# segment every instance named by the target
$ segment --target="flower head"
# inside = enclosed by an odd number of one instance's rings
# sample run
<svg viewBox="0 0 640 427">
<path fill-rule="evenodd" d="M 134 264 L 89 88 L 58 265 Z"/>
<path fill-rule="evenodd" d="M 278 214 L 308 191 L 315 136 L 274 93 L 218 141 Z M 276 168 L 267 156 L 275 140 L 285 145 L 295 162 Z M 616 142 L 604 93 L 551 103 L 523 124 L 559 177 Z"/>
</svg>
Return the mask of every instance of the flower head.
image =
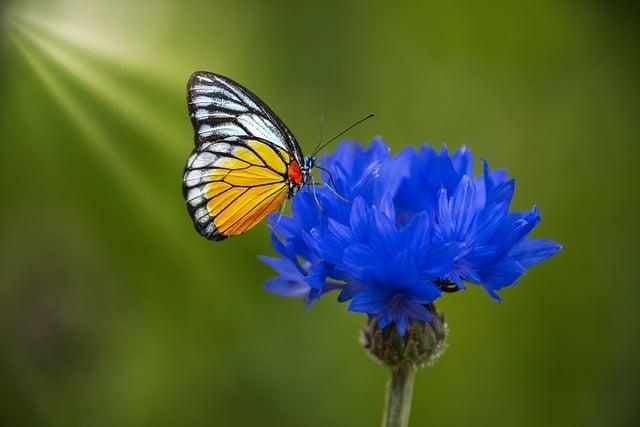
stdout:
<svg viewBox="0 0 640 427">
<path fill-rule="evenodd" d="M 440 279 L 452 282 L 464 290 L 464 280 L 482 285 L 493 298 L 500 299 L 496 291 L 517 281 L 526 269 L 556 253 L 560 248 L 559 244 L 549 240 L 525 238 L 540 220 L 536 206 L 526 212 L 508 212 L 515 188 L 515 180 L 507 178 L 505 170 L 491 171 L 487 162 L 483 160 L 483 174 L 473 179 L 472 174 L 473 160 L 471 151 L 464 147 L 458 150 L 451 157 L 444 146 L 438 155 L 429 145 L 424 145 L 420 151 L 409 148 L 399 154 L 398 159 L 410 165 L 411 176 L 404 180 L 395 197 L 397 207 L 404 219 L 418 212 L 425 211 L 436 219 L 435 242 L 458 242 L 460 250 L 449 273 Z"/>
<path fill-rule="evenodd" d="M 381 329 L 394 324 L 402 336 L 412 320 L 427 322 L 433 320 L 428 305 L 442 295 L 442 284 L 448 284 L 463 290 L 467 281 L 483 286 L 492 297 L 499 299 L 498 290 L 516 282 L 526 269 L 556 253 L 561 246 L 553 241 L 525 238 L 541 219 L 536 208 L 523 212 L 509 212 L 509 206 L 515 189 L 514 182 L 501 170 L 491 171 L 485 161 L 482 175 L 472 178 L 473 160 L 470 150 L 463 147 L 450 156 L 445 146 L 438 153 L 426 144 L 419 151 L 409 147 L 394 157 L 379 137 L 366 149 L 359 144 L 341 143 L 334 153 L 321 158 L 324 187 L 306 187 L 293 201 L 292 216 L 271 215 L 270 220 L 273 245 L 281 258 L 261 257 L 280 274 L 266 283 L 267 290 L 286 296 L 302 296 L 308 305 L 331 290 L 339 290 L 338 302 L 350 301 L 348 310 L 376 316 Z"/>
</svg>

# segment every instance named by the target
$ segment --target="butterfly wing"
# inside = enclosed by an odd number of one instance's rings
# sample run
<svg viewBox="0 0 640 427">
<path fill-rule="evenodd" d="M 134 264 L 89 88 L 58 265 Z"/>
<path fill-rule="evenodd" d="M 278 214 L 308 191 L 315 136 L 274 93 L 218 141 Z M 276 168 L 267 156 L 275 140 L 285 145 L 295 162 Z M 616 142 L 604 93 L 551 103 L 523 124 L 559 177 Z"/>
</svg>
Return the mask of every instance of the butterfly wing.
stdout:
<svg viewBox="0 0 640 427">
<path fill-rule="evenodd" d="M 281 205 L 290 192 L 286 173 L 292 160 L 301 161 L 302 155 L 295 139 L 289 130 L 275 114 L 251 92 L 229 79 L 211 73 L 199 72 L 193 74 L 188 84 L 187 93 L 189 112 L 194 129 L 196 146 L 186 163 L 183 181 L 183 191 L 188 210 L 199 233 L 211 240 L 221 240 L 248 230 Z"/>
<path fill-rule="evenodd" d="M 250 91 L 238 83 L 226 77 L 212 73 L 200 71 L 193 73 L 187 84 L 187 97 L 189 113 L 194 130 L 196 146 L 204 142 L 217 140 L 230 136 L 247 137 L 254 136 L 270 142 L 287 151 L 301 165 L 303 158 L 301 150 L 295 138 L 289 129 L 269 107 Z"/>
<path fill-rule="evenodd" d="M 286 171 L 289 157 L 287 153 L 276 145 L 266 141 L 255 139 L 245 139 L 238 137 L 229 137 L 222 140 L 204 143 L 195 149 L 187 162 L 183 182 L 183 191 L 189 212 L 196 228 L 203 236 L 211 240 L 222 240 L 230 236 L 240 234 L 253 226 L 282 204 L 288 194 L 288 185 L 286 179 Z"/>
</svg>

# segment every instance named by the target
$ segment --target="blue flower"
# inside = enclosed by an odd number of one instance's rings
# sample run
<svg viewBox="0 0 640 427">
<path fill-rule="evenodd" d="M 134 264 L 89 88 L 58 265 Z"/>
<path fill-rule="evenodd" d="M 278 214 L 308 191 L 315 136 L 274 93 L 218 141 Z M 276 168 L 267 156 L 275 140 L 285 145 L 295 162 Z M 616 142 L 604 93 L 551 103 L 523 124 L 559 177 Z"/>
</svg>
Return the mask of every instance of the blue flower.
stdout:
<svg viewBox="0 0 640 427">
<path fill-rule="evenodd" d="M 417 173 L 418 179 L 408 178 L 396 196 L 398 206 L 405 214 L 421 210 L 429 212 L 436 220 L 435 233 L 437 242 L 458 242 L 461 249 L 449 274 L 441 278 L 455 283 L 459 288 L 465 289 L 464 280 L 482 285 L 493 298 L 500 300 L 497 290 L 515 283 L 528 268 L 556 253 L 562 247 L 557 243 L 549 240 L 525 238 L 540 220 L 536 206 L 526 212 L 508 212 L 515 188 L 515 181 L 507 178 L 505 170 L 491 171 L 487 162 L 483 160 L 483 175 L 474 179 L 470 177 L 473 162 L 471 152 L 464 147 L 450 157 L 445 146 L 437 156 L 429 146 L 423 146 L 422 152 L 418 153 L 411 149 L 406 150 L 404 156 L 410 162 L 412 170 L 422 171 L 425 167 L 433 173 Z M 424 200 L 414 194 L 425 194 Z"/>
<path fill-rule="evenodd" d="M 325 155 L 321 160 L 324 187 L 307 187 L 293 199 L 291 216 L 271 215 L 269 221 L 272 231 L 272 243 L 280 258 L 260 257 L 280 274 L 265 284 L 267 290 L 281 295 L 303 297 L 308 305 L 328 292 L 338 290 L 338 302 L 349 301 L 349 310 L 379 317 L 379 325 L 383 328 L 393 323 L 403 336 L 411 320 L 429 322 L 432 318 L 427 306 L 441 296 L 442 283 L 465 289 L 465 281 L 482 285 L 492 297 L 499 299 L 498 290 L 516 282 L 526 269 L 548 258 L 560 250 L 560 245 L 553 241 L 525 238 L 541 219 L 535 207 L 525 212 L 510 212 L 509 207 L 515 188 L 513 180 L 502 170 L 491 171 L 485 161 L 482 175 L 472 178 L 473 160 L 471 151 L 463 147 L 450 156 L 445 146 L 438 153 L 426 144 L 419 151 L 408 147 L 394 157 L 379 137 L 366 149 L 359 144 L 341 143 L 333 154 Z"/>
<path fill-rule="evenodd" d="M 353 297 L 348 310 L 374 315 L 380 314 L 379 324 L 382 329 L 393 322 L 403 336 L 411 319 L 430 321 L 433 315 L 424 307 L 440 296 L 441 292 L 433 280 L 447 273 L 451 269 L 453 259 L 459 248 L 455 243 L 432 244 L 432 226 L 428 216 L 424 213 L 416 214 L 406 226 L 398 226 L 395 216 L 395 212 L 391 204 L 382 203 L 383 209 L 367 206 L 362 198 L 357 198 L 353 204 L 352 212 L 355 219 L 350 222 L 365 232 L 360 236 L 352 239 L 343 254 L 344 267 L 357 279 L 355 289 L 350 291 L 353 284 L 347 283 L 338 300 L 344 300 Z M 343 293 L 348 293 L 346 299 Z"/>
</svg>

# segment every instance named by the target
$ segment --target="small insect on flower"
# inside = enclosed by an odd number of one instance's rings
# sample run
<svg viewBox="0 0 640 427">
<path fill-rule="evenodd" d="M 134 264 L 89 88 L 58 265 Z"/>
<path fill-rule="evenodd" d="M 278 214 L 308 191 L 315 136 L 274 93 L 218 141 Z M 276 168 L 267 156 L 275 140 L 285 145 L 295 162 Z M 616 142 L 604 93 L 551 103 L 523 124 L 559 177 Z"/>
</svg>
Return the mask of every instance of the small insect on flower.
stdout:
<svg viewBox="0 0 640 427">
<path fill-rule="evenodd" d="M 434 280 L 434 282 L 442 292 L 451 293 L 456 292 L 461 290 L 461 288 L 453 282 L 447 279 L 441 278 L 437 278 L 439 279 Z"/>
<path fill-rule="evenodd" d="M 317 165 L 316 156 L 320 150 L 356 125 L 374 115 L 370 114 L 323 144 L 319 144 L 311 155 L 305 157 L 293 134 L 271 109 L 248 89 L 228 78 L 213 73 L 200 71 L 193 73 L 187 84 L 187 97 L 188 111 L 194 130 L 195 147 L 185 166 L 183 181 L 183 194 L 196 230 L 207 239 L 219 241 L 242 233 L 251 228 L 293 196 L 304 186 L 313 185 L 311 171 Z"/>
</svg>

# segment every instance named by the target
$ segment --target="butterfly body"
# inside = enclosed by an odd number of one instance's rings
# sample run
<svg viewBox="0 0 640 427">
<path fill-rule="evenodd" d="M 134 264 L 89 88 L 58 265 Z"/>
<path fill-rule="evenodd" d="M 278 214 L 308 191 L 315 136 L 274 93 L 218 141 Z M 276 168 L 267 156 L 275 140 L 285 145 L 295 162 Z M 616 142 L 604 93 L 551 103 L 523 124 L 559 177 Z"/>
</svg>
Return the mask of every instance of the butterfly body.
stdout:
<svg viewBox="0 0 640 427">
<path fill-rule="evenodd" d="M 295 159 L 288 165 L 287 175 L 289 186 L 289 198 L 295 195 L 298 191 L 302 189 L 304 185 L 308 184 L 311 179 L 311 171 L 316 165 L 316 158 L 311 156 L 306 156 L 301 166 Z"/>
<path fill-rule="evenodd" d="M 209 240 L 222 240 L 241 233 L 251 228 L 280 206 L 286 199 L 295 196 L 311 179 L 311 170 L 317 163 L 313 156 L 304 157 L 296 140 L 291 132 L 270 108 L 246 88 L 228 78 L 210 72 L 195 72 L 187 82 L 187 101 L 189 113 L 194 130 L 195 147 L 185 166 L 183 181 L 183 192 L 189 213 L 198 232 Z"/>
</svg>

